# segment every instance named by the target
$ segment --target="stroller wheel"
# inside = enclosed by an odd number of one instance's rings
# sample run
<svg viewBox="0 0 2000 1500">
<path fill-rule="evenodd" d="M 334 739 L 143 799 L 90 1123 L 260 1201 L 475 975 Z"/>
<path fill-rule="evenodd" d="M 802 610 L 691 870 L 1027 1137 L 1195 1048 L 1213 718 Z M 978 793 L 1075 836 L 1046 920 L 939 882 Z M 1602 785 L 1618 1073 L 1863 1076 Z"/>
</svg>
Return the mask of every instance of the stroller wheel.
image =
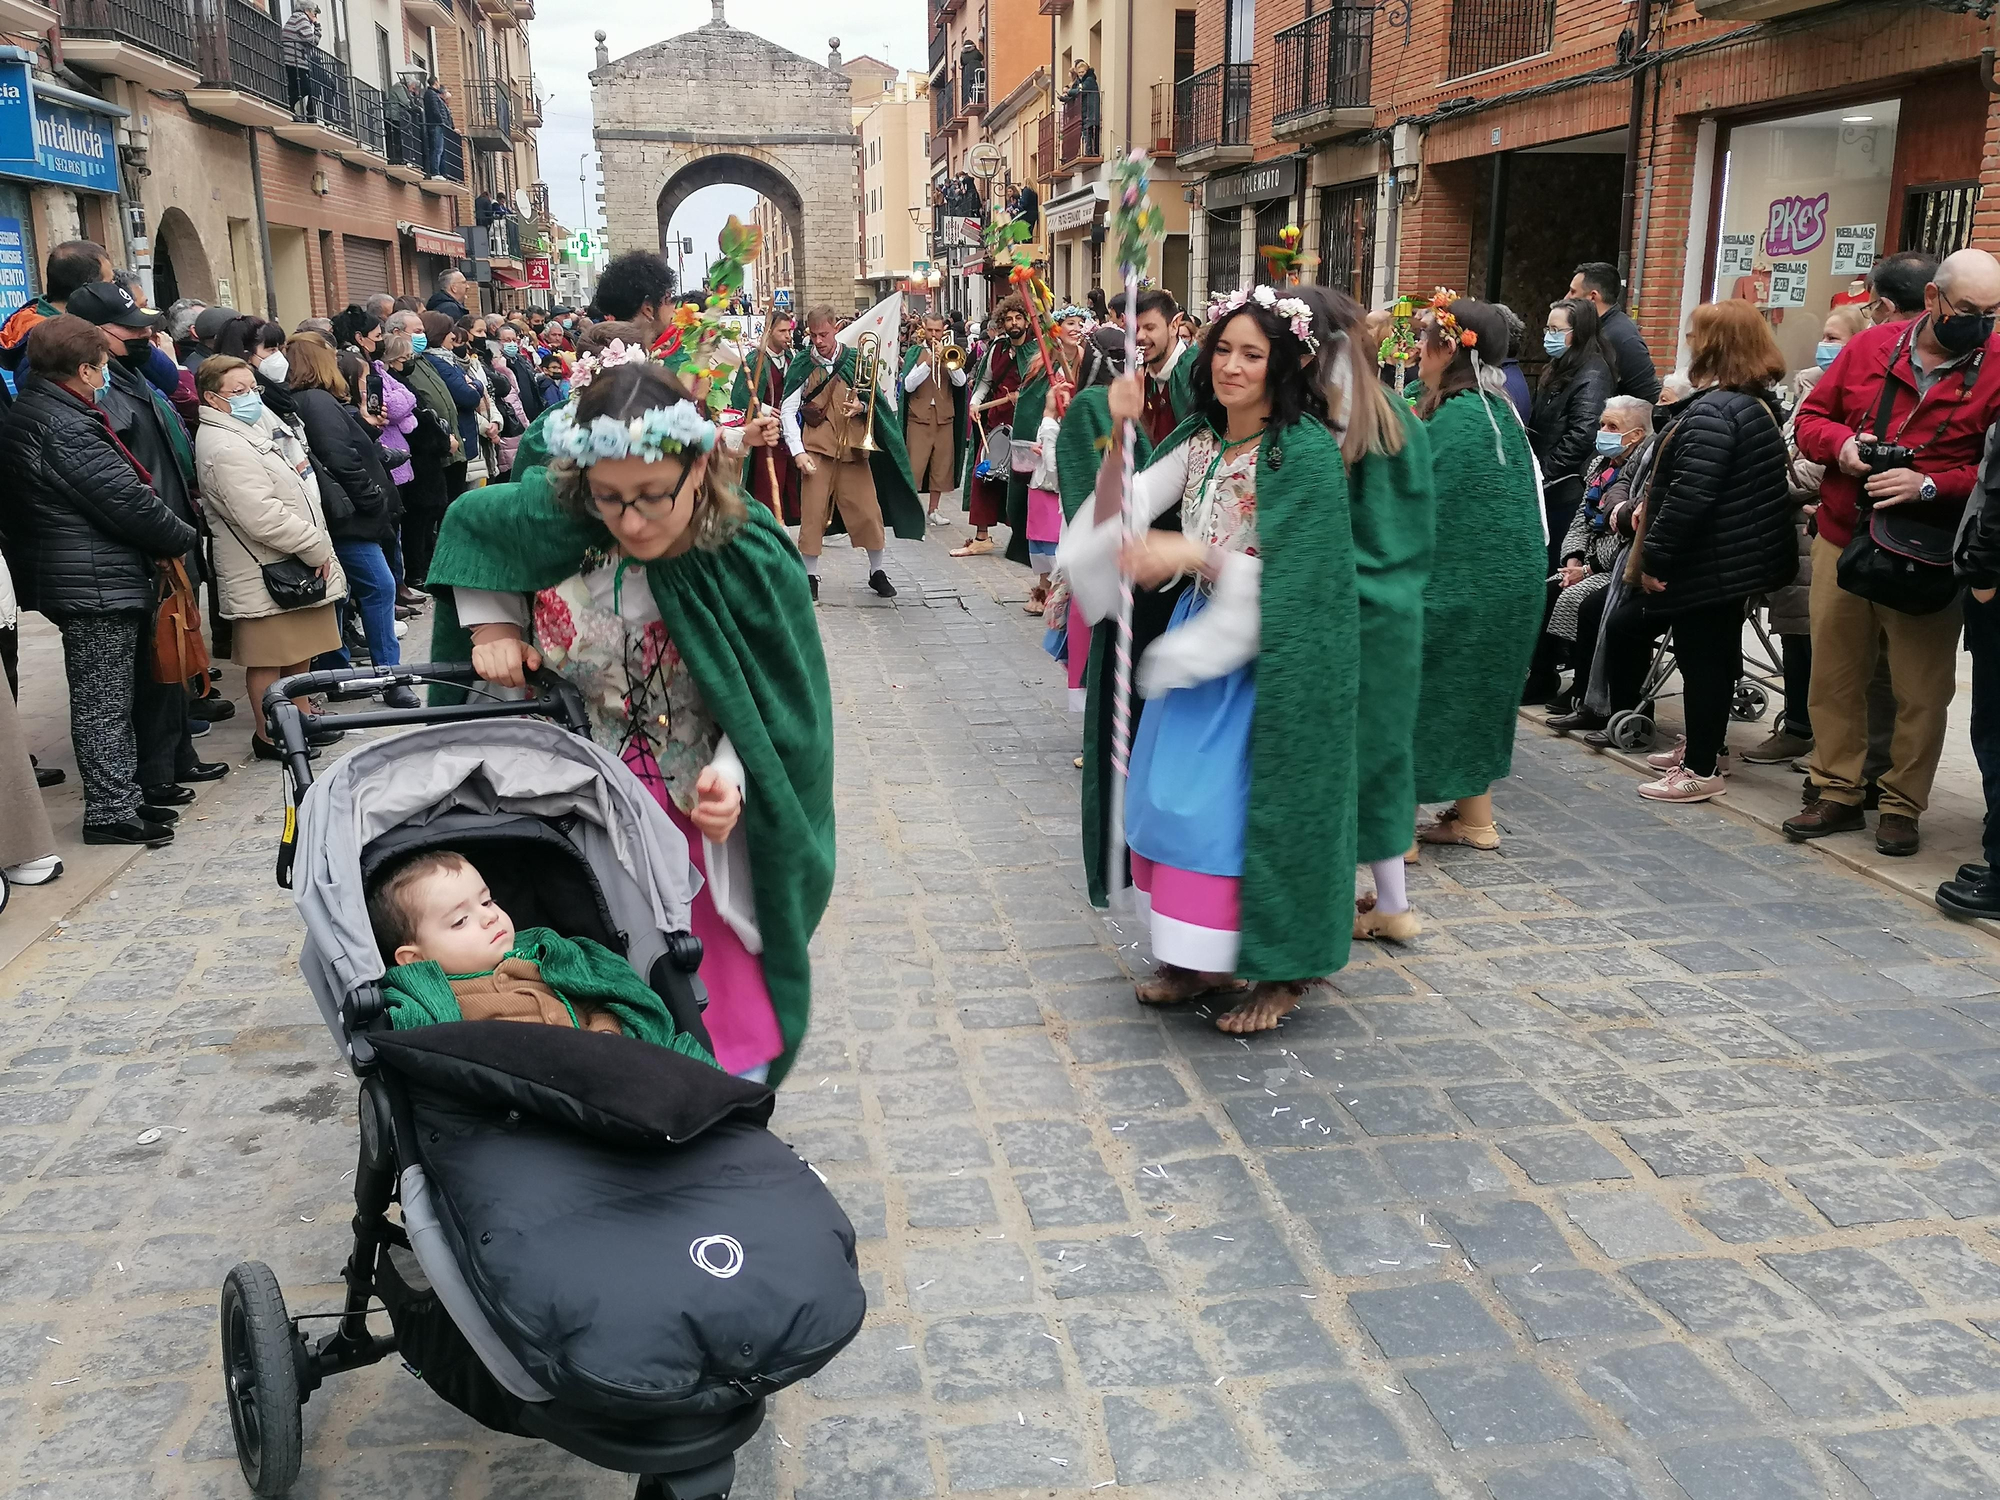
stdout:
<svg viewBox="0 0 2000 1500">
<path fill-rule="evenodd" d="M 1637 750 L 1651 743 L 1654 735 L 1654 722 L 1648 715 L 1634 710 L 1614 715 L 1607 726 L 1606 733 L 1611 743 L 1618 749 L 1628 751 Z"/>
<path fill-rule="evenodd" d="M 287 1496 L 299 1473 L 302 1453 L 302 1418 L 296 1359 L 297 1334 L 288 1316 L 279 1284 L 270 1267 L 258 1262 L 241 1262 L 229 1272 L 222 1291 L 220 1313 L 226 1391 L 239 1462 L 246 1481 L 258 1497 Z"/>
<path fill-rule="evenodd" d="M 1768 694 L 1763 687 L 1752 681 L 1739 680 L 1734 689 L 1731 708 L 1731 718 L 1741 722 L 1754 722 L 1764 717 L 1768 709 Z"/>
</svg>

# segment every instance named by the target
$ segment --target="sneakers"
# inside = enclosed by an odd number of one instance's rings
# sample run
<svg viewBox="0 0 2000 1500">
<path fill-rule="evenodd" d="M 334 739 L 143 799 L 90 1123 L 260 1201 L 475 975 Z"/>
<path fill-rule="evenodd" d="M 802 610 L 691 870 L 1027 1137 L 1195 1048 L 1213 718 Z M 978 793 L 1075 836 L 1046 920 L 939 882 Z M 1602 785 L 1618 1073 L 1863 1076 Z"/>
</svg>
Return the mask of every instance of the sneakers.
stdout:
<svg viewBox="0 0 2000 1500">
<path fill-rule="evenodd" d="M 1680 803 L 1703 802 L 1723 793 L 1726 787 L 1722 774 L 1702 778 L 1677 763 L 1656 781 L 1640 784 L 1638 794 L 1650 800 Z"/>
<path fill-rule="evenodd" d="M 2 872 L 8 882 L 23 886 L 33 886 L 48 883 L 64 873 L 60 856 L 51 854 L 13 866 L 8 867 Z"/>
<path fill-rule="evenodd" d="M 1804 737 L 1791 733 L 1781 723 L 1761 742 L 1743 753 L 1743 758 L 1747 764 L 1778 764 L 1809 755 L 1814 749 L 1815 741 L 1810 737 Z"/>
<path fill-rule="evenodd" d="M 394 634 L 397 640 L 401 640 L 407 636 L 409 627 L 403 619 L 397 619 L 394 623 Z"/>
<path fill-rule="evenodd" d="M 932 526 L 941 526 L 950 524 L 949 520 L 939 509 L 928 512 L 928 524 Z"/>
<path fill-rule="evenodd" d="M 1654 753 L 1646 757 L 1647 764 L 1656 770 L 1667 771 L 1681 767 L 1684 762 L 1686 738 L 1683 734 L 1670 750 Z M 1725 746 L 1717 755 L 1716 776 L 1728 777 L 1732 770 L 1731 751 Z"/>
<path fill-rule="evenodd" d="M 1862 808 L 1816 797 L 1799 814 L 1781 824 L 1784 834 L 1797 843 L 1842 832 L 1865 829 L 1865 817 Z"/>
</svg>

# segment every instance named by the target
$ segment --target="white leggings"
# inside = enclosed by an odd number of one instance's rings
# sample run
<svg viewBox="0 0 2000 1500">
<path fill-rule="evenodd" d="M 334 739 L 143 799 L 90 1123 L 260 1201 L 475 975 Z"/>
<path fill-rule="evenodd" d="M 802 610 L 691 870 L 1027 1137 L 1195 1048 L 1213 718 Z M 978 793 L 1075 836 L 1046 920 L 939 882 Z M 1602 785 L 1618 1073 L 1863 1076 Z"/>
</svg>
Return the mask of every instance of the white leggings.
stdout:
<svg viewBox="0 0 2000 1500">
<path fill-rule="evenodd" d="M 1368 865 L 1374 882 L 1376 899 L 1375 910 L 1384 913 L 1400 913 L 1409 909 L 1405 883 L 1405 864 L 1401 855 L 1374 862 Z"/>
</svg>

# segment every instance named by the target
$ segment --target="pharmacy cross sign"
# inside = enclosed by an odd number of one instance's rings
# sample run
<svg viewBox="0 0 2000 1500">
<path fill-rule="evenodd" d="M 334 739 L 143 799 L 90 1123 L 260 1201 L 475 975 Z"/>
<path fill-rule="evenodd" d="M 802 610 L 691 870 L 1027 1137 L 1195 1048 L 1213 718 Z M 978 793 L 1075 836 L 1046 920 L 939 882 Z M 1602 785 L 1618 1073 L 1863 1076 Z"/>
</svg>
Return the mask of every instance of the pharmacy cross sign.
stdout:
<svg viewBox="0 0 2000 1500">
<path fill-rule="evenodd" d="M 592 258 L 598 247 L 597 239 L 594 233 L 587 229 L 579 229 L 566 240 L 564 247 L 565 255 L 573 261 L 584 262 Z"/>
</svg>

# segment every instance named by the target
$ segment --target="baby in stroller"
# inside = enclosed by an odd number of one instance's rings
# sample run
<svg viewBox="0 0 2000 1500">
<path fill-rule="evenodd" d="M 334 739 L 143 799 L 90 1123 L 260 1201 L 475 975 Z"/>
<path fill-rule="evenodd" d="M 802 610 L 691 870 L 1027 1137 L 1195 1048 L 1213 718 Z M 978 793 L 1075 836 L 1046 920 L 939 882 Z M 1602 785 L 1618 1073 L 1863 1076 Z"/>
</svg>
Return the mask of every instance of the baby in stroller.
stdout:
<svg viewBox="0 0 2000 1500">
<path fill-rule="evenodd" d="M 566 938 L 545 927 L 518 932 L 474 864 L 455 849 L 432 849 L 397 860 L 372 883 L 367 903 L 370 921 L 383 954 L 394 963 L 382 980 L 392 1026 L 398 1029 L 459 1021 L 499 1020 L 545 1024 L 636 1037 L 711 1063 L 713 1058 L 699 1040 L 677 1028 L 666 1005 L 621 956 L 586 937 Z"/>
</svg>

